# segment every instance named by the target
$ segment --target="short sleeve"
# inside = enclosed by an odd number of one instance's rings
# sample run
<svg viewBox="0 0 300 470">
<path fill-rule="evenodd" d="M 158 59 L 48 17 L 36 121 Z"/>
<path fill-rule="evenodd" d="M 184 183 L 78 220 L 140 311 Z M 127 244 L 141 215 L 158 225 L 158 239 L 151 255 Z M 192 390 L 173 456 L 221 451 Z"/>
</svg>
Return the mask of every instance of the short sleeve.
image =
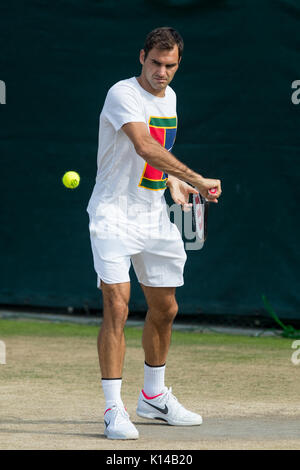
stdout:
<svg viewBox="0 0 300 470">
<path fill-rule="evenodd" d="M 117 132 L 124 124 L 130 122 L 146 122 L 141 101 L 136 90 L 128 86 L 120 85 L 111 88 L 108 93 L 105 102 L 102 113 L 107 118 Z"/>
</svg>

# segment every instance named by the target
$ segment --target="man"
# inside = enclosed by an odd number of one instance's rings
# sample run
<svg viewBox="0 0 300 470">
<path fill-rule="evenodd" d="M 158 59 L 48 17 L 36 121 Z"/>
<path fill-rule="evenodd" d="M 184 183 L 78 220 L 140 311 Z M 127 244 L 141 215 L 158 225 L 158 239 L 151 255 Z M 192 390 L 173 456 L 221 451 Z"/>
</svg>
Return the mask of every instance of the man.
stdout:
<svg viewBox="0 0 300 470">
<path fill-rule="evenodd" d="M 204 178 L 190 169 L 171 154 L 177 128 L 176 95 L 169 85 L 178 69 L 182 57 L 183 43 L 181 36 L 173 28 L 163 27 L 150 32 L 140 53 L 141 76 L 119 81 L 109 90 L 100 117 L 98 167 L 96 182 L 89 204 L 91 242 L 98 285 L 103 295 L 103 320 L 98 339 L 98 350 L 103 389 L 106 403 L 104 418 L 106 436 L 111 439 L 138 439 L 138 432 L 125 409 L 121 397 L 122 372 L 125 350 L 125 343 L 123 329 L 127 319 L 130 294 L 130 279 L 128 274 L 131 261 L 149 307 L 144 326 L 142 343 L 145 355 L 144 372 L 144 387 L 138 399 L 137 414 L 142 417 L 153 419 L 162 419 L 173 425 L 198 425 L 202 423 L 201 416 L 185 409 L 164 384 L 165 367 L 171 336 L 172 324 L 178 309 L 175 297 L 176 287 L 183 285 L 183 270 L 186 259 L 182 238 L 176 226 L 169 221 L 163 190 L 169 187 L 173 200 L 184 207 L 188 204 L 189 194 L 199 192 L 210 201 L 217 203 L 221 192 L 220 180 Z M 217 188 L 214 196 L 209 193 L 211 188 Z"/>
</svg>

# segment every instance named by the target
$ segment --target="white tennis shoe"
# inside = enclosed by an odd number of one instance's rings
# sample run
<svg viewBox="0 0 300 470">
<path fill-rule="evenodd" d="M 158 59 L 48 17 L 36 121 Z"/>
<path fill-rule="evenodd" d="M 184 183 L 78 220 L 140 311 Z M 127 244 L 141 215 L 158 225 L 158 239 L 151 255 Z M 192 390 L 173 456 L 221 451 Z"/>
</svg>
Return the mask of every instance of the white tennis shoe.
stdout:
<svg viewBox="0 0 300 470">
<path fill-rule="evenodd" d="M 138 431 L 130 420 L 129 415 L 122 405 L 116 404 L 106 410 L 104 414 L 104 422 L 105 428 L 104 432 L 105 436 L 109 439 L 138 439 L 139 435 Z"/>
<path fill-rule="evenodd" d="M 193 426 L 202 424 L 202 418 L 200 415 L 187 410 L 179 403 L 177 399 L 172 393 L 172 388 L 164 387 L 162 393 L 154 397 L 148 397 L 143 390 L 140 392 L 137 409 L 136 411 L 138 416 L 151 419 L 158 419 L 166 421 L 169 425 L 182 426 Z"/>
</svg>

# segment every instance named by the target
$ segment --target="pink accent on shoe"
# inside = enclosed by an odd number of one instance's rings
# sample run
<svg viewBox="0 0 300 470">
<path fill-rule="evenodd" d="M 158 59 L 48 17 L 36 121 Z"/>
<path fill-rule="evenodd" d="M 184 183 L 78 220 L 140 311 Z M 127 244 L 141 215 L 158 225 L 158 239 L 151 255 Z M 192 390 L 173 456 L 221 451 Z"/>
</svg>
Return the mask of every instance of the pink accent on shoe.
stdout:
<svg viewBox="0 0 300 470">
<path fill-rule="evenodd" d="M 111 408 L 109 408 L 104 412 L 104 416 L 105 415 L 107 411 L 111 410 Z"/>
<path fill-rule="evenodd" d="M 143 389 L 142 392 L 145 398 L 149 400 L 152 399 L 156 398 L 157 397 L 162 395 L 164 393 L 161 393 L 155 396 L 151 397 L 147 396 L 145 392 L 144 391 Z"/>
</svg>

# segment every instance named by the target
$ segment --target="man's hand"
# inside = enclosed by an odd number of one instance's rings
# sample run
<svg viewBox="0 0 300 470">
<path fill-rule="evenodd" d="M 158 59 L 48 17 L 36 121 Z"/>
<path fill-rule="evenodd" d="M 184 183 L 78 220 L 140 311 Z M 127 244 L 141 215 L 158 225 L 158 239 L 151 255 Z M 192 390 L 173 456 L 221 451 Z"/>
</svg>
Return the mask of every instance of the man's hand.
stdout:
<svg viewBox="0 0 300 470">
<path fill-rule="evenodd" d="M 218 199 L 222 193 L 220 180 L 216 179 L 212 179 L 200 177 L 195 183 L 196 188 L 199 190 L 200 194 L 204 197 L 210 202 L 218 203 Z M 211 191 L 209 190 L 214 190 L 213 194 L 209 192 Z"/>
<path fill-rule="evenodd" d="M 176 204 L 181 204 L 183 211 L 187 212 L 190 211 L 192 205 L 189 201 L 189 194 L 198 194 L 198 190 L 194 188 L 190 185 L 171 175 L 168 176 L 167 186 L 169 187 L 171 196 L 173 200 Z"/>
</svg>

